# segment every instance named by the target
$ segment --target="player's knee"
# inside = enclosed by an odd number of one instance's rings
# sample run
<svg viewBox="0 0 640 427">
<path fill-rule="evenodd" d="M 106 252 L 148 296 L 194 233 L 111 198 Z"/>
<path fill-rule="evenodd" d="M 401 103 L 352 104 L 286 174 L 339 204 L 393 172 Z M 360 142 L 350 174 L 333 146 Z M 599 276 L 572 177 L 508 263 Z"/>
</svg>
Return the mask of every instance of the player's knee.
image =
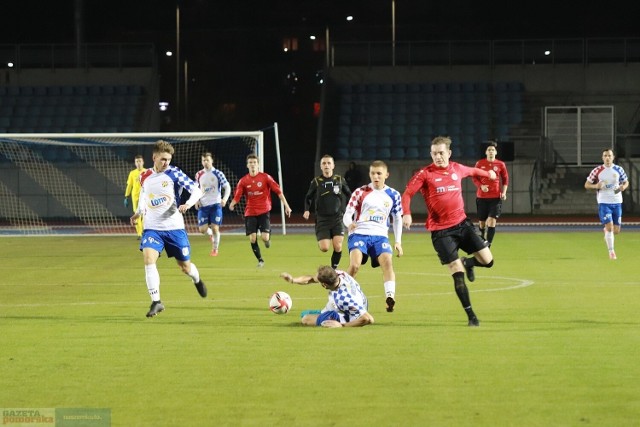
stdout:
<svg viewBox="0 0 640 427">
<path fill-rule="evenodd" d="M 301 318 L 301 323 L 306 326 L 315 326 L 317 317 L 317 314 L 316 316 L 310 315 L 306 315 Z"/>
</svg>

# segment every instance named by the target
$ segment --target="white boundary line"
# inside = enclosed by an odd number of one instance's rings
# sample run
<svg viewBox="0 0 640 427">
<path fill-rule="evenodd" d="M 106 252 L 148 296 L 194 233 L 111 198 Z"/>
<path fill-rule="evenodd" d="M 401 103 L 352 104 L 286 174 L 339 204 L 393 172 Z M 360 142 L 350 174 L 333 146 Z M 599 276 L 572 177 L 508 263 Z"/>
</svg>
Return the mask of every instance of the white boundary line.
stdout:
<svg viewBox="0 0 640 427">
<path fill-rule="evenodd" d="M 116 302 L 111 302 L 99 301 L 91 302 L 47 303 L 13 304 L 0 304 L 0 307 L 7 308 L 25 308 L 73 306 L 115 305 L 135 305 L 148 303 L 148 300 L 133 301 L 132 300 L 124 302 L 120 301 Z M 532 280 L 499 276 L 483 276 L 483 278 L 490 279 L 494 279 L 517 282 L 514 285 L 505 287 L 497 287 L 482 289 L 469 289 L 470 293 L 485 292 L 495 292 L 515 290 L 531 286 L 536 282 Z M 247 298 L 246 297 L 238 298 L 206 299 L 202 301 L 209 303 L 213 303 L 235 301 L 248 301 L 267 300 L 263 296 Z M 427 296 L 448 295 L 455 294 L 454 290 L 445 292 L 425 292 L 405 294 L 401 294 L 402 297 Z M 193 302 L 189 300 L 172 300 L 170 304 L 176 306 L 182 304 L 193 305 Z M 409 275 L 432 276 L 448 276 L 444 274 L 416 273 L 403 273 Z M 301 298 L 299 297 L 295 300 L 323 300 L 327 298 L 324 296 Z M 377 294 L 367 299 L 374 299 L 381 298 Z"/>
</svg>

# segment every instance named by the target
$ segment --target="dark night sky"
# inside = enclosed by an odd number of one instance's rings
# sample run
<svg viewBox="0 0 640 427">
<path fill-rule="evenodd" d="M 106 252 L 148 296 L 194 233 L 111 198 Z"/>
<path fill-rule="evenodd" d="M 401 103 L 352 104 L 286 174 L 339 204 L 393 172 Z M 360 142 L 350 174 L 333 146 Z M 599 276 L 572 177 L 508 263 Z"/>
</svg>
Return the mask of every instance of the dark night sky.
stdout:
<svg viewBox="0 0 640 427">
<path fill-rule="evenodd" d="M 398 40 L 453 39 L 539 38 L 572 37 L 640 37 L 638 1 L 631 6 L 615 1 L 586 1 L 580 2 L 451 0 L 444 2 L 421 0 L 396 0 L 396 32 Z M 356 18 L 350 25 L 354 34 L 366 40 L 379 33 L 381 37 L 390 36 L 391 0 L 274 0 L 244 0 L 226 1 L 204 0 L 181 0 L 182 26 L 184 31 L 208 30 L 223 31 L 258 29 L 306 29 L 345 26 L 344 15 L 353 14 Z M 84 32 L 87 42 L 130 41 L 132 36 L 143 38 L 155 38 L 162 33 L 175 33 L 175 0 L 84 0 Z M 73 42 L 75 37 L 74 0 L 23 0 L 2 4 L 3 24 L 0 28 L 0 43 Z"/>
</svg>

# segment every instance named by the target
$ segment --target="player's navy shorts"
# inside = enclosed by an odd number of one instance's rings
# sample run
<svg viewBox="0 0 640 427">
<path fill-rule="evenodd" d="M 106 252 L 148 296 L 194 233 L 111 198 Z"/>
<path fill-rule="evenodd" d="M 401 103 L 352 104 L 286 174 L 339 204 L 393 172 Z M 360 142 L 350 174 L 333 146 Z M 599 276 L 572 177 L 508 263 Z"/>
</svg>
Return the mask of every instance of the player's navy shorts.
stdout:
<svg viewBox="0 0 640 427">
<path fill-rule="evenodd" d="M 180 261 L 186 261 L 190 260 L 190 243 L 185 229 L 177 230 L 147 230 L 145 229 L 141 238 L 140 248 L 141 252 L 145 248 L 150 248 L 155 250 L 160 253 L 165 250 L 168 257 L 173 257 Z"/>
<path fill-rule="evenodd" d="M 464 221 L 457 225 L 446 229 L 434 231 L 431 234 L 432 244 L 437 253 L 442 265 L 451 263 L 459 258 L 458 251 L 460 248 L 469 254 L 479 251 L 488 245 L 481 236 L 478 228 L 472 221 L 467 218 Z"/>
<path fill-rule="evenodd" d="M 197 213 L 198 221 L 198 226 L 201 226 L 209 224 L 220 225 L 222 224 L 223 214 L 222 207 L 220 203 L 210 205 L 206 206 L 202 206 L 198 209 Z"/>
<path fill-rule="evenodd" d="M 366 264 L 367 258 L 371 257 L 371 264 L 374 268 L 379 266 L 378 258 L 381 254 L 386 253 L 393 255 L 393 249 L 387 236 L 374 236 L 358 234 L 351 234 L 348 238 L 348 246 L 349 252 L 356 249 L 363 253 L 363 257 L 362 264 Z"/>
<path fill-rule="evenodd" d="M 622 204 L 620 203 L 609 204 L 605 203 L 599 203 L 598 206 L 599 217 L 602 225 L 604 225 L 611 222 L 615 225 L 620 226 L 622 222 Z"/>
<path fill-rule="evenodd" d="M 258 230 L 264 233 L 270 233 L 270 213 L 269 212 L 256 216 L 245 216 L 245 227 L 247 236 L 258 232 Z"/>
<path fill-rule="evenodd" d="M 329 320 L 334 320 L 340 322 L 341 316 L 340 318 L 340 314 L 336 311 L 333 311 L 329 310 L 331 311 L 326 311 L 320 314 L 317 319 L 316 322 L 316 326 L 321 326 L 324 321 Z"/>
<path fill-rule="evenodd" d="M 500 217 L 502 204 L 502 199 L 498 198 L 476 198 L 477 216 L 480 221 L 485 221 L 489 217 L 496 218 L 496 219 Z"/>
<path fill-rule="evenodd" d="M 330 216 L 316 216 L 315 231 L 317 240 L 331 239 L 335 236 L 344 236 L 344 226 L 341 214 L 338 214 Z"/>
</svg>

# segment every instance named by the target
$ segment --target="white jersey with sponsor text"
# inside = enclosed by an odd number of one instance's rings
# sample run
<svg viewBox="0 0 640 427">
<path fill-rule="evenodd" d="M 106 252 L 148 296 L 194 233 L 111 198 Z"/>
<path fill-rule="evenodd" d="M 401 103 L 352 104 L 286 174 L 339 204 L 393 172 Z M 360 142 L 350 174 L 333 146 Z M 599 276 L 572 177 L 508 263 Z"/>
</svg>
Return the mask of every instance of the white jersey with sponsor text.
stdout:
<svg viewBox="0 0 640 427">
<path fill-rule="evenodd" d="M 192 194 L 197 191 L 201 196 L 201 191 L 195 182 L 177 167 L 169 166 L 164 172 L 158 173 L 151 168 L 142 173 L 140 179 L 142 187 L 139 205 L 139 209 L 143 210 L 144 220 L 144 229 L 155 230 L 170 230 L 185 229 L 184 217 L 178 210 L 181 194 L 183 189 Z"/>
<path fill-rule="evenodd" d="M 599 182 L 604 182 L 604 187 L 598 190 L 597 191 L 597 203 L 613 204 L 622 203 L 623 199 L 621 192 L 616 193 L 615 190 L 624 182 L 628 180 L 627 176 L 623 168 L 619 165 L 613 164 L 612 166 L 608 167 L 601 165 L 593 169 L 586 180 L 593 185 Z"/>
<path fill-rule="evenodd" d="M 201 206 L 209 206 L 215 204 L 220 204 L 222 199 L 222 189 L 224 185 L 228 183 L 228 182 L 224 174 L 219 170 L 215 168 L 209 169 L 211 170 L 202 169 L 196 173 L 195 180 L 199 185 L 204 194 L 200 200 Z"/>
</svg>

